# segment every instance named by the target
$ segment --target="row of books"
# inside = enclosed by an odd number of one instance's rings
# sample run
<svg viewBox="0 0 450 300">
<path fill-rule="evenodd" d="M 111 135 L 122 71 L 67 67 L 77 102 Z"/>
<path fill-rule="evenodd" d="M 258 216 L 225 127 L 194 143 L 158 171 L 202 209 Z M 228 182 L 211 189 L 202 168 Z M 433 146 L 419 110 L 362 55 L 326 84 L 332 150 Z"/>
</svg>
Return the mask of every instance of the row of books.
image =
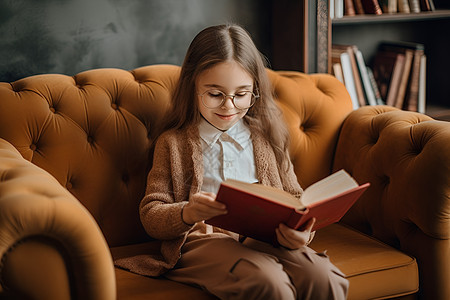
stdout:
<svg viewBox="0 0 450 300">
<path fill-rule="evenodd" d="M 348 91 L 352 101 L 354 109 L 367 105 L 389 105 L 401 109 L 425 113 L 426 93 L 426 57 L 423 44 L 404 42 L 386 42 L 381 42 L 375 55 L 371 66 L 367 65 L 363 55 L 356 45 L 332 45 L 332 72 L 340 81 L 344 83 Z"/>
<path fill-rule="evenodd" d="M 354 16 L 358 14 L 371 14 L 380 15 L 384 13 L 419 13 L 423 11 L 434 11 L 435 9 L 434 0 L 330 0 L 330 14 L 331 18 L 341 18 L 344 16 Z"/>
</svg>

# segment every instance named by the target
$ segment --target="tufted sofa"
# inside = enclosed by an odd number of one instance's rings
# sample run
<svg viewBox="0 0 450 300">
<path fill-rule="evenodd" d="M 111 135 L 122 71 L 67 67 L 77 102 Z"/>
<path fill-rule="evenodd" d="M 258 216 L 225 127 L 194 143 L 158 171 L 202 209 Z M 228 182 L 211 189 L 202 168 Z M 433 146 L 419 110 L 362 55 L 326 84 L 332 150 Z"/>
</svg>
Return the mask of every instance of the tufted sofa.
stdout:
<svg viewBox="0 0 450 300">
<path fill-rule="evenodd" d="M 94 69 L 72 76 L 52 74 L 32 76 L 12 83 L 0 83 L 0 299 L 214 299 L 200 289 L 159 278 L 144 277 L 114 267 L 113 259 L 145 254 L 157 255 L 158 243 L 147 236 L 139 221 L 138 206 L 144 193 L 147 173 L 151 167 L 152 145 L 159 122 L 170 105 L 170 98 L 179 74 L 179 66 L 153 65 L 129 71 L 117 69 Z M 350 99 L 343 85 L 330 75 L 275 71 L 268 70 L 275 94 L 291 133 L 292 141 L 290 150 L 299 182 L 304 187 L 343 167 L 360 182 L 371 181 L 371 187 L 340 222 L 318 231 L 311 247 L 319 251 L 327 250 L 332 260 L 347 276 L 350 282 L 349 299 L 368 299 L 395 298 L 450 299 L 450 123 L 433 120 L 425 115 L 398 110 L 387 106 L 364 107 L 352 112 Z"/>
</svg>

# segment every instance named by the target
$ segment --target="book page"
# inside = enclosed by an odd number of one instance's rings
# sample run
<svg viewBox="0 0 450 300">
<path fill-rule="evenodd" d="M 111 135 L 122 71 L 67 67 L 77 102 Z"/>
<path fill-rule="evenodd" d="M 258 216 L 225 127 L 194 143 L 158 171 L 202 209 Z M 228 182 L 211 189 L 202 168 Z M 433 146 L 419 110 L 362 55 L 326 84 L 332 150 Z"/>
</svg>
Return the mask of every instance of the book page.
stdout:
<svg viewBox="0 0 450 300">
<path fill-rule="evenodd" d="M 357 182 L 346 172 L 343 170 L 341 170 L 313 184 L 304 190 L 304 192 L 301 198 L 301 202 L 306 206 L 311 204 L 331 197 L 339 194 L 353 188 L 359 186 Z"/>
<path fill-rule="evenodd" d="M 261 198 L 268 199 L 272 201 L 299 209 L 304 208 L 300 201 L 296 197 L 285 191 L 272 187 L 256 183 L 252 183 L 254 184 L 239 181 L 230 179 L 228 179 L 221 184 L 227 185 L 236 189 L 244 191 L 257 196 Z"/>
</svg>

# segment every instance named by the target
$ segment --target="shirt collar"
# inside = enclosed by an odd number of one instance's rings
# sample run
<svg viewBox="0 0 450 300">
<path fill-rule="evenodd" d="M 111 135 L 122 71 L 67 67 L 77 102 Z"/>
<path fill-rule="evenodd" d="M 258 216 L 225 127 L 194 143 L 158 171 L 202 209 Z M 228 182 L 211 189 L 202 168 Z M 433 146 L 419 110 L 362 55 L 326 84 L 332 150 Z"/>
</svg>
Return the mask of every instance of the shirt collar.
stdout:
<svg viewBox="0 0 450 300">
<path fill-rule="evenodd" d="M 244 144 L 250 139 L 250 131 L 242 119 L 240 120 L 228 130 L 222 131 L 216 128 L 209 123 L 203 118 L 202 118 L 199 125 L 199 134 L 203 141 L 210 147 L 219 139 L 222 135 L 227 136 L 227 140 L 231 139 L 231 141 L 238 145 L 240 149 L 243 149 Z"/>
</svg>

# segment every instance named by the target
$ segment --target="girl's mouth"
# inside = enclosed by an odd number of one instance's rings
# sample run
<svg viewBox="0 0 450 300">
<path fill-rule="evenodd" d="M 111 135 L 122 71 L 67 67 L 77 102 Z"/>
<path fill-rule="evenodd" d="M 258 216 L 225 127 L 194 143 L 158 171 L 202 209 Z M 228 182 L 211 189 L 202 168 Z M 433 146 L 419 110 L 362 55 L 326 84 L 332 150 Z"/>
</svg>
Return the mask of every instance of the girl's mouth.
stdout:
<svg viewBox="0 0 450 300">
<path fill-rule="evenodd" d="M 229 120 L 233 118 L 236 114 L 226 115 L 215 114 L 218 116 L 218 117 L 224 120 Z"/>
</svg>

